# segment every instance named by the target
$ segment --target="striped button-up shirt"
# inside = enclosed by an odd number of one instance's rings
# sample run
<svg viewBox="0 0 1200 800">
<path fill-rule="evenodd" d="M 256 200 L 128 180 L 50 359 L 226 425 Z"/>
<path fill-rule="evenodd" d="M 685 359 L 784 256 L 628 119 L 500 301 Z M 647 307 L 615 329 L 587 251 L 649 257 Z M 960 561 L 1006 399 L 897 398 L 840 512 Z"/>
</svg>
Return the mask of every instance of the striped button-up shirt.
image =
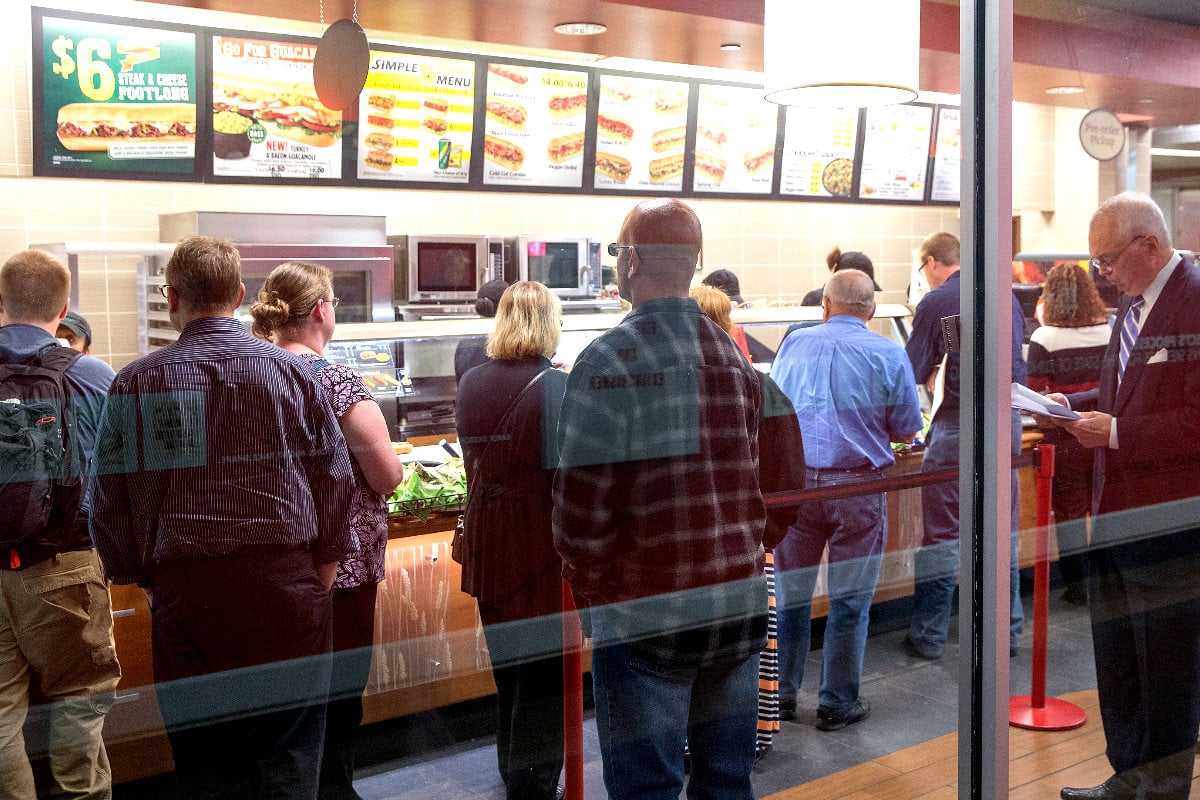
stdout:
<svg viewBox="0 0 1200 800">
<path fill-rule="evenodd" d="M 349 456 L 332 407 L 313 369 L 289 352 L 250 336 L 235 318 L 213 317 L 190 321 L 176 343 L 127 365 L 115 378 L 103 413 L 95 462 L 97 471 L 92 522 L 93 534 L 109 577 L 116 583 L 152 585 L 155 561 L 227 555 L 248 546 L 308 546 L 318 562 L 336 561 L 359 548 L 347 520 L 354 484 Z"/>
<path fill-rule="evenodd" d="M 600 607 L 622 639 L 636 640 L 659 661 L 675 663 L 745 657 L 761 648 L 765 638 L 766 596 L 762 539 L 767 518 L 759 486 L 759 433 L 763 407 L 762 380 L 725 332 L 704 316 L 693 299 L 667 298 L 644 302 L 615 327 L 589 345 L 572 368 L 562 408 L 560 468 L 556 478 L 554 505 L 555 542 L 564 562 L 564 574 L 582 603 Z"/>
</svg>

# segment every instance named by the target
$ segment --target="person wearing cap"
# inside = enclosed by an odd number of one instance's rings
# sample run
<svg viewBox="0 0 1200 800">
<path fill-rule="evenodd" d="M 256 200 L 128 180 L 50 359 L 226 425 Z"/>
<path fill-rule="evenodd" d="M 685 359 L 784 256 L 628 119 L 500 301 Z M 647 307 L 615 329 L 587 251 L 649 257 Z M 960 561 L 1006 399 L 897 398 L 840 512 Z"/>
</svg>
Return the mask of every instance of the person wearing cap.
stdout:
<svg viewBox="0 0 1200 800">
<path fill-rule="evenodd" d="M 486 350 L 486 336 L 473 336 L 460 339 L 456 348 L 454 360 L 456 383 L 461 381 L 463 375 L 470 369 L 485 363 L 489 360 Z M 500 299 L 508 285 L 502 278 L 485 283 L 478 291 L 474 309 L 481 317 L 492 318 L 496 316 Z"/>
<path fill-rule="evenodd" d="M 55 337 L 65 342 L 67 346 L 84 354 L 90 354 L 92 339 L 92 328 L 85 318 L 76 312 L 70 311 L 59 322 L 56 332 Z"/>
<path fill-rule="evenodd" d="M 869 257 L 858 251 L 842 252 L 839 247 L 835 247 L 827 256 L 826 262 L 831 274 L 842 270 L 851 269 L 859 270 L 871 278 L 875 292 L 883 291 L 875 280 L 873 264 Z M 824 287 L 820 287 L 807 293 L 801 301 L 801 306 L 821 306 L 824 293 Z"/>
</svg>

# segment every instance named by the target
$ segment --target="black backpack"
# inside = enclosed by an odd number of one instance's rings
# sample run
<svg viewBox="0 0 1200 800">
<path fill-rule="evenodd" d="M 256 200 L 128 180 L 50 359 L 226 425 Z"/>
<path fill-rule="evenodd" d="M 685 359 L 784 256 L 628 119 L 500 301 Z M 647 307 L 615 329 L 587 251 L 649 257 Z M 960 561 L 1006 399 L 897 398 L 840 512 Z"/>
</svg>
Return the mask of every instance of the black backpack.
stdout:
<svg viewBox="0 0 1200 800">
<path fill-rule="evenodd" d="M 83 481 L 73 448 L 68 406 L 71 392 L 64 373 L 81 354 L 69 348 L 55 345 L 23 363 L 0 362 L 0 570 L 21 568 L 23 554 L 52 550 L 55 542 L 64 539 L 79 512 L 83 493 Z"/>
</svg>

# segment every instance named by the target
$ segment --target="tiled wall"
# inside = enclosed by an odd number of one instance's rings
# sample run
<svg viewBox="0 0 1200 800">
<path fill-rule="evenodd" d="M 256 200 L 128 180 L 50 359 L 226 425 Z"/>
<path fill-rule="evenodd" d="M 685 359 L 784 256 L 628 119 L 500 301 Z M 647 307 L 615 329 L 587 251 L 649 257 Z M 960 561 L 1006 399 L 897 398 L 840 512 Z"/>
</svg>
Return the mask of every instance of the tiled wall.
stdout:
<svg viewBox="0 0 1200 800">
<path fill-rule="evenodd" d="M 158 214 L 196 210 L 358 214 L 385 214 L 389 233 L 441 233 L 457 231 L 579 231 L 613 239 L 625 214 L 639 198 L 502 194 L 398 189 L 298 188 L 283 191 L 259 186 L 32 178 L 29 0 L 8 0 L 6 24 L 0 27 L 0 120 L 0 258 L 31 244 L 72 240 L 99 241 L 158 241 Z M 958 208 L 869 206 L 795 202 L 695 200 L 705 231 L 705 271 L 726 266 L 739 274 L 746 297 L 797 298 L 826 279 L 825 255 L 833 246 L 866 252 L 874 261 L 883 302 L 902 302 L 909 277 L 913 250 L 925 235 L 936 230 L 958 231 Z M 135 258 L 81 260 L 80 309 L 96 330 L 94 352 L 119 367 L 136 356 L 137 324 Z M 1037 247 L 1074 246 L 1077 230 L 1062 231 L 1063 244 L 1055 245 L 1056 226 L 1036 225 Z M 1038 140 L 1032 152 L 1039 173 L 1063 155 L 1064 147 Z M 129 15 L 148 19 L 178 13 L 196 14 L 160 6 L 137 6 Z M 1094 206 L 1095 167 L 1091 167 L 1092 196 L 1079 192 L 1081 206 Z M 1065 197 L 1060 187 L 1053 196 Z"/>
</svg>

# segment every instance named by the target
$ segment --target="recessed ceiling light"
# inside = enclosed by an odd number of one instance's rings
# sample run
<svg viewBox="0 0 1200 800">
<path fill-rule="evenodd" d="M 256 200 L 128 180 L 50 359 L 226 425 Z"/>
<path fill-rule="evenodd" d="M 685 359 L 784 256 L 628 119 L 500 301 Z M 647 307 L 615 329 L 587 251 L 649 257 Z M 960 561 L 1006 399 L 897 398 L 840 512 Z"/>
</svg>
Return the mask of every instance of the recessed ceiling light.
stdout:
<svg viewBox="0 0 1200 800">
<path fill-rule="evenodd" d="M 553 28 L 554 32 L 566 35 L 585 36 L 601 34 L 607 31 L 607 27 L 603 24 L 591 22 L 570 22 L 558 24 Z"/>
<path fill-rule="evenodd" d="M 737 43 L 726 43 L 721 45 L 719 49 L 723 51 L 741 51 L 741 45 Z"/>
<path fill-rule="evenodd" d="M 1056 86 L 1045 90 L 1045 94 L 1056 95 L 1065 95 L 1080 94 L 1084 92 L 1085 88 L 1081 86 Z"/>
</svg>

